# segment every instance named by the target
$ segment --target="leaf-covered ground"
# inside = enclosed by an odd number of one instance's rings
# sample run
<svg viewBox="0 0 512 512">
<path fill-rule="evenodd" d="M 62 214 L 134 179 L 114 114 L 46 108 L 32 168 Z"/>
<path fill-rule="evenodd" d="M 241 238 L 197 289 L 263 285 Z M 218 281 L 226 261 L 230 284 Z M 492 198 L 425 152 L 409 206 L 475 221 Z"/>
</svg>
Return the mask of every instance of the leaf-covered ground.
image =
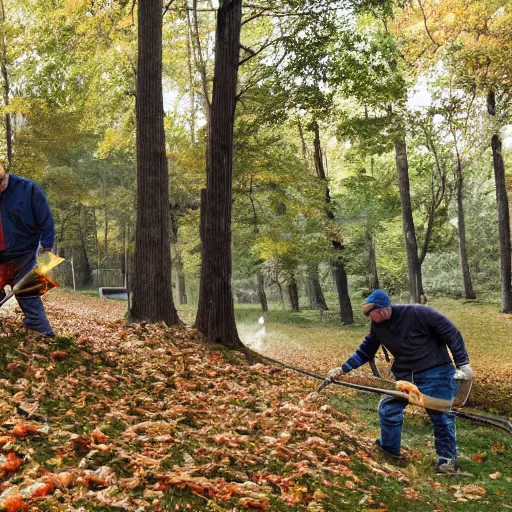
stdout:
<svg viewBox="0 0 512 512">
<path fill-rule="evenodd" d="M 311 394 L 317 383 L 292 372 L 249 362 L 243 357 L 204 343 L 193 329 L 147 325 L 124 326 L 122 303 L 54 291 L 47 298 L 47 310 L 58 337 L 48 342 L 31 335 L 25 340 L 20 316 L 15 312 L 4 318 L 0 359 L 1 382 L 0 397 L 0 508 L 13 512 L 23 510 L 87 511 L 212 510 L 328 511 L 349 510 L 482 510 L 504 510 L 510 508 L 512 485 L 510 455 L 512 446 L 505 433 L 488 433 L 471 465 L 480 469 L 475 479 L 446 481 L 434 475 L 421 448 L 406 449 L 407 463 L 397 467 L 375 448 L 372 427 L 367 425 L 364 410 L 371 402 L 358 402 L 352 393 L 327 388 L 324 395 Z M 424 428 L 422 412 L 411 415 L 421 432 Z"/>
</svg>

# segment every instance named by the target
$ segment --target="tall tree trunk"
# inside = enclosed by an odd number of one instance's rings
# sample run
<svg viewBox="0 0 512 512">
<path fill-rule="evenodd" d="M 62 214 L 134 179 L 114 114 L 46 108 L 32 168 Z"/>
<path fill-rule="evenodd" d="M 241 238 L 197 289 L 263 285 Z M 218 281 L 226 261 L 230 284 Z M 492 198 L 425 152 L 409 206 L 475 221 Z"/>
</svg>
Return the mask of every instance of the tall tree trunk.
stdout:
<svg viewBox="0 0 512 512">
<path fill-rule="evenodd" d="M 138 48 L 136 114 L 137 184 L 137 208 L 133 289 L 133 301 L 131 309 L 131 316 L 134 321 L 166 322 L 169 326 L 180 322 L 173 302 L 171 276 L 170 230 L 168 199 L 169 195 L 168 166 L 166 156 L 163 110 L 162 74 L 162 0 L 142 0 L 138 6 Z"/>
<path fill-rule="evenodd" d="M 193 37 L 191 37 L 192 48 L 195 49 L 194 53 L 197 54 L 196 66 L 200 74 L 203 94 L 204 113 L 207 121 L 209 123 L 211 103 L 210 105 L 207 76 L 206 71 L 206 65 L 204 61 L 200 36 L 199 31 L 199 26 L 197 6 L 197 0 L 193 0 L 192 6 L 193 8 Z M 192 26 L 190 18 L 188 17 L 189 28 Z M 187 17 L 189 12 L 187 9 Z"/>
<path fill-rule="evenodd" d="M 5 33 L 5 13 L 3 0 L 0 0 L 0 42 L 1 46 L 0 53 L 1 64 L 0 64 L 3 81 L 3 95 L 4 105 L 6 112 L 4 117 L 7 164 L 9 169 L 12 165 L 12 135 L 11 114 L 7 111 L 10 101 L 10 87 L 9 76 L 7 66 L 7 41 Z"/>
<path fill-rule="evenodd" d="M 92 278 L 85 237 L 83 226 L 84 209 L 81 206 L 79 214 L 79 223 L 78 227 L 80 243 L 79 249 L 80 253 L 80 257 L 79 259 L 80 263 L 79 270 L 79 278 L 76 284 L 79 286 L 83 286 L 88 285 L 92 283 Z"/>
<path fill-rule="evenodd" d="M 340 320 L 342 324 L 350 324 L 354 323 L 353 312 L 348 291 L 348 281 L 343 259 L 339 256 L 332 269 L 334 278 L 336 284 L 337 292 L 340 303 Z"/>
<path fill-rule="evenodd" d="M 412 303 L 419 303 L 420 299 L 420 295 L 422 287 L 416 236 L 412 213 L 412 207 L 410 195 L 410 190 L 407 153 L 405 139 L 395 140 L 395 157 L 398 176 L 398 182 L 400 194 L 402 210 L 403 229 L 407 256 L 409 295 L 409 301 Z"/>
<path fill-rule="evenodd" d="M 372 232 L 369 235 L 368 247 L 369 251 L 370 283 L 370 287 L 374 290 L 380 288 L 377 265 L 376 261 L 375 242 L 375 238 Z"/>
<path fill-rule="evenodd" d="M 108 235 L 109 225 L 108 212 L 108 208 L 105 204 L 104 212 L 105 220 L 104 226 L 105 224 L 104 241 L 104 254 L 106 265 L 109 266 L 108 259 Z"/>
<path fill-rule="evenodd" d="M 287 288 L 291 309 L 294 313 L 299 311 L 299 299 L 298 288 L 296 280 L 294 276 L 292 276 L 289 281 Z"/>
<path fill-rule="evenodd" d="M 353 323 L 353 312 L 348 291 L 348 283 L 344 261 L 340 253 L 344 250 L 340 240 L 332 240 L 335 256 L 332 265 L 334 278 L 336 283 L 337 290 L 340 309 L 340 316 L 342 324 L 348 324 Z M 330 220 L 334 220 L 334 215 L 330 208 L 331 200 L 327 177 L 324 166 L 318 123 L 316 121 L 312 123 L 312 129 L 314 133 L 314 159 L 316 171 L 319 178 L 325 182 L 325 199 L 327 206 L 327 216 Z"/>
<path fill-rule="evenodd" d="M 302 124 L 299 118 L 297 121 L 298 126 L 299 136 L 301 141 L 302 151 L 303 158 L 306 163 L 307 161 L 307 148 L 302 125 Z"/>
<path fill-rule="evenodd" d="M 186 283 L 185 276 L 183 270 L 183 265 L 181 257 L 181 251 L 176 256 L 175 262 L 175 266 L 178 284 L 178 289 L 179 305 L 188 305 L 188 298 L 186 290 Z"/>
<path fill-rule="evenodd" d="M 265 291 L 264 286 L 264 276 L 260 273 L 258 273 L 257 278 L 258 283 L 257 288 L 259 300 L 262 308 L 263 313 L 268 311 L 268 305 Z"/>
<path fill-rule="evenodd" d="M 368 242 L 369 260 L 370 282 L 370 287 L 374 290 L 380 288 L 380 284 L 379 280 L 377 263 L 376 260 L 375 239 L 375 235 L 374 231 L 371 226 L 368 226 Z M 370 158 L 370 164 L 371 176 L 374 177 L 374 167 L 375 163 L 373 154 Z M 368 119 L 367 107 L 365 105 L 365 117 Z M 375 372 L 373 366 L 371 370 Z"/>
<path fill-rule="evenodd" d="M 308 291 L 308 295 L 310 295 L 310 304 L 312 309 L 319 310 L 328 310 L 328 307 L 326 303 L 319 279 L 318 270 L 318 264 L 309 264 L 308 267 L 307 283 Z"/>
<path fill-rule="evenodd" d="M 206 208 L 201 229 L 202 242 L 201 253 L 203 266 L 200 287 L 200 295 L 202 302 L 198 306 L 196 325 L 209 341 L 218 342 L 230 348 L 244 349 L 236 329 L 231 281 L 232 273 L 231 240 L 233 147 L 233 131 L 236 102 L 242 5 L 242 0 L 225 0 L 217 13 L 214 78 L 209 127 L 208 148 L 207 183 L 201 209 Z"/>
<path fill-rule="evenodd" d="M 473 299 L 477 298 L 473 289 L 467 254 L 465 218 L 463 200 L 463 184 L 462 165 L 459 153 L 456 145 L 455 145 L 457 161 L 456 168 L 454 172 L 455 176 L 455 181 L 457 201 L 458 230 L 458 234 L 460 261 L 463 281 L 464 293 L 464 297 L 467 299 Z"/>
<path fill-rule="evenodd" d="M 187 8 L 187 25 L 188 29 L 187 36 L 187 62 L 189 77 L 189 90 L 190 112 L 190 131 L 192 145 L 195 143 L 195 133 L 196 129 L 195 122 L 196 115 L 195 106 L 195 83 L 194 68 L 193 64 L 195 60 L 195 53 L 192 40 L 192 33 L 190 19 L 190 14 Z"/>
<path fill-rule="evenodd" d="M 498 221 L 500 256 L 500 264 L 501 284 L 502 300 L 501 311 L 504 313 L 512 313 L 512 264 L 511 241 L 510 223 L 508 199 L 506 185 L 505 168 L 502 153 L 502 144 L 498 131 L 492 135 L 491 142 L 495 180 Z M 496 112 L 496 103 L 494 91 L 489 91 L 487 100 L 488 112 L 491 116 L 495 116 Z"/>
<path fill-rule="evenodd" d="M 188 299 L 186 291 L 185 278 L 183 271 L 182 254 L 180 250 L 175 250 L 172 260 L 172 264 L 176 274 L 178 289 L 178 296 L 179 304 L 183 305 L 188 303 Z M 176 247 L 178 240 L 178 228 L 179 204 L 175 205 L 171 203 L 169 205 L 171 240 L 172 247 Z"/>
</svg>

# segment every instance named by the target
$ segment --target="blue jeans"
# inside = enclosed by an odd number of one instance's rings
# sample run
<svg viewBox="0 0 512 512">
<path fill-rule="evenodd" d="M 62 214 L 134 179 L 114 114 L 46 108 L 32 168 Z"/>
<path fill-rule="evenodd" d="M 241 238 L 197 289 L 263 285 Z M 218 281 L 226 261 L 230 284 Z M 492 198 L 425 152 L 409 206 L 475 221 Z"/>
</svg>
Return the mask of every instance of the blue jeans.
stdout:
<svg viewBox="0 0 512 512">
<path fill-rule="evenodd" d="M 20 297 L 16 296 L 17 301 L 24 314 L 24 321 L 26 328 L 46 335 L 52 335 L 53 332 L 46 315 L 42 301 L 39 295 L 35 295 L 30 297 Z M 17 258 L 12 261 L 16 266 L 16 273 L 13 281 L 13 285 L 19 281 L 37 265 L 37 252 L 26 254 Z"/>
<path fill-rule="evenodd" d="M 425 370 L 410 372 L 400 372 L 395 374 L 396 380 L 404 380 L 414 383 L 423 394 L 442 399 L 453 400 L 457 393 L 457 385 L 453 377 L 455 370 L 451 363 Z M 400 455 L 401 437 L 404 416 L 404 410 L 408 403 L 406 400 L 386 396 L 379 402 L 379 416 L 381 428 L 381 448 L 395 455 Z M 438 464 L 450 461 L 455 461 L 457 455 L 456 444 L 455 419 L 454 414 L 426 409 L 433 426 L 436 452 L 438 456 Z"/>
</svg>

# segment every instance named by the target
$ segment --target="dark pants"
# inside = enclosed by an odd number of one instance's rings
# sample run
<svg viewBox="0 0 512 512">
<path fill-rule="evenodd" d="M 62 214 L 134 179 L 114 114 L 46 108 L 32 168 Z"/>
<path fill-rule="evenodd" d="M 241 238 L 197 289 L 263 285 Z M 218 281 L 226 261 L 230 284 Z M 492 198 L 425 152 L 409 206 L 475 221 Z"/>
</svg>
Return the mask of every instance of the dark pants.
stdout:
<svg viewBox="0 0 512 512">
<path fill-rule="evenodd" d="M 42 301 L 39 295 L 27 297 L 20 297 L 16 296 L 17 301 L 24 314 L 24 321 L 26 328 L 47 335 L 54 335 L 46 315 Z M 13 286 L 18 282 L 29 272 L 36 266 L 37 252 L 31 252 L 16 258 L 8 263 L 4 264 L 4 272 L 1 273 L 0 285 L 1 289 L 8 284 Z"/>
<path fill-rule="evenodd" d="M 437 398 L 451 400 L 457 395 L 457 385 L 453 377 L 455 369 L 451 364 L 447 364 L 419 372 L 401 373 L 395 376 L 400 380 L 404 380 L 414 383 L 423 394 Z M 383 449 L 397 455 L 400 453 L 402 427 L 404 418 L 404 410 L 408 403 L 408 401 L 387 396 L 380 401 L 379 408 L 379 415 L 381 427 L 381 437 L 380 442 Z M 457 453 L 456 445 L 455 419 L 453 413 L 445 413 L 426 409 L 433 426 L 436 452 L 438 456 L 438 464 L 450 461 L 455 461 Z"/>
</svg>

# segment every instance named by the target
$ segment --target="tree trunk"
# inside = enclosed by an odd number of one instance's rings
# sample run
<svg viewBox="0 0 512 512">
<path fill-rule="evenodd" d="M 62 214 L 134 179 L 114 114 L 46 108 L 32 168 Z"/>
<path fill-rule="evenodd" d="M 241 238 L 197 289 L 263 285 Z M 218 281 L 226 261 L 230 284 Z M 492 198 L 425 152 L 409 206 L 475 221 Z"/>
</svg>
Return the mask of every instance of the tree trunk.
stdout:
<svg viewBox="0 0 512 512">
<path fill-rule="evenodd" d="M 287 287 L 291 309 L 294 313 L 299 311 L 299 300 L 298 289 L 296 280 L 294 276 L 292 276 L 289 283 Z"/>
<path fill-rule="evenodd" d="M 465 218 L 463 200 L 463 181 L 461 158 L 456 147 L 457 163 L 455 174 L 455 181 L 457 200 L 458 232 L 459 249 L 461 269 L 462 273 L 464 292 L 464 297 L 467 299 L 475 299 L 476 297 L 472 284 L 467 254 L 466 241 L 466 237 Z"/>
<path fill-rule="evenodd" d="M 80 263 L 74 267 L 77 271 L 78 277 L 76 284 L 78 287 L 83 286 L 90 285 L 92 282 L 91 270 L 88 257 L 86 245 L 85 237 L 82 225 L 82 217 L 83 219 L 82 208 L 80 209 L 79 224 L 79 235 L 80 241 L 79 252 L 80 256 L 78 259 Z"/>
<path fill-rule="evenodd" d="M 257 288 L 259 300 L 262 308 L 263 313 L 268 311 L 268 305 L 265 291 L 264 286 L 264 278 L 262 274 L 258 272 L 257 278 L 258 284 Z"/>
<path fill-rule="evenodd" d="M 5 13 L 3 0 L 0 0 L 0 38 L 1 50 L 0 54 L 1 64 L 1 71 L 4 84 L 3 85 L 4 95 L 3 93 L 4 107 L 7 109 L 4 117 L 7 164 L 8 170 L 12 165 L 12 135 L 11 114 L 7 112 L 10 101 L 10 87 L 9 76 L 7 66 L 7 42 L 5 34 Z"/>
<path fill-rule="evenodd" d="M 501 284 L 502 300 L 501 311 L 504 313 L 512 313 L 512 264 L 511 241 L 509 209 L 506 185 L 505 168 L 502 153 L 502 143 L 499 134 L 495 133 L 492 137 L 491 142 L 495 180 L 497 207 L 499 239 L 500 255 L 500 264 Z M 490 91 L 487 100 L 489 114 L 494 116 L 496 111 L 496 105 L 494 92 Z"/>
<path fill-rule="evenodd" d="M 308 289 L 308 294 L 310 297 L 310 304 L 312 309 L 317 310 L 328 310 L 324 295 L 320 284 L 318 272 L 318 266 L 315 264 L 309 264 L 308 267 L 307 285 Z"/>
<path fill-rule="evenodd" d="M 233 131 L 236 102 L 240 38 L 242 0 L 232 0 L 224 3 L 217 13 L 214 80 L 209 125 L 207 177 L 207 184 L 201 207 L 205 212 L 202 218 L 201 238 L 202 271 L 200 287 L 200 296 L 202 303 L 198 305 L 197 327 L 211 342 L 218 342 L 230 348 L 244 349 L 236 329 L 231 281 L 232 273 L 231 240 L 233 147 Z"/>
<path fill-rule="evenodd" d="M 340 320 L 342 324 L 350 324 L 354 323 L 353 312 L 348 291 L 348 281 L 343 260 L 340 256 L 333 266 L 333 274 L 336 285 L 340 306 Z"/>
<path fill-rule="evenodd" d="M 137 76 L 136 116 L 137 184 L 137 209 L 133 287 L 133 301 L 131 309 L 132 321 L 166 322 L 169 326 L 180 322 L 173 302 L 171 276 L 170 230 L 168 199 L 169 192 L 168 166 L 166 156 L 163 111 L 162 76 L 162 0 L 144 0 L 138 4 L 138 53 Z"/>
<path fill-rule="evenodd" d="M 348 282 L 346 274 L 344 262 L 341 254 L 343 247 L 339 240 L 331 240 L 334 249 L 335 257 L 333 264 L 333 272 L 337 288 L 340 310 L 340 316 L 342 324 L 349 324 L 353 323 L 353 312 L 348 291 Z M 330 190 L 323 162 L 318 123 L 316 121 L 311 125 L 314 132 L 314 158 L 316 170 L 318 177 L 326 183 L 325 194 L 325 199 L 327 206 L 327 216 L 329 220 L 334 220 L 334 215 L 329 206 L 331 202 Z"/>
<path fill-rule="evenodd" d="M 178 296 L 179 304 L 182 305 L 188 304 L 188 299 L 186 291 L 185 278 L 183 271 L 182 254 L 180 250 L 174 250 L 174 258 L 172 258 L 172 264 L 176 274 L 178 289 Z M 178 227 L 179 205 L 168 204 L 169 206 L 171 239 L 171 246 L 176 247 L 178 240 Z"/>
<path fill-rule="evenodd" d="M 109 266 L 108 257 L 109 259 L 108 250 L 108 235 L 109 225 L 108 212 L 108 208 L 105 203 L 104 213 L 105 219 L 104 245 L 104 254 L 106 265 Z M 106 196 L 105 194 L 105 201 L 107 201 Z"/>
<path fill-rule="evenodd" d="M 402 210 L 403 229 L 407 256 L 409 295 L 409 301 L 412 303 L 419 303 L 420 299 L 420 291 L 422 288 L 420 269 L 418 257 L 417 243 L 412 213 L 412 207 L 411 203 L 407 153 L 405 141 L 403 138 L 395 141 L 395 157 L 398 176 L 398 182 L 400 194 Z"/>
<path fill-rule="evenodd" d="M 192 144 L 195 144 L 195 134 L 196 130 L 195 121 L 196 116 L 195 107 L 195 80 L 193 68 L 193 64 L 195 60 L 195 53 L 192 40 L 192 32 L 189 12 L 187 9 L 187 25 L 188 29 L 187 34 L 187 62 L 189 78 L 189 90 L 190 112 L 190 135 Z"/>
<path fill-rule="evenodd" d="M 181 252 L 176 254 L 175 262 L 175 266 L 178 284 L 178 289 L 179 305 L 188 305 L 188 298 L 186 290 L 186 283 L 185 276 L 183 270 L 183 264 L 181 258 Z"/>
<path fill-rule="evenodd" d="M 209 122 L 211 105 L 209 99 L 208 84 L 206 70 L 206 65 L 204 61 L 199 31 L 199 27 L 197 5 L 197 0 L 193 0 L 192 6 L 194 19 L 193 20 L 193 25 L 194 33 L 191 39 L 192 48 L 194 49 L 197 54 L 196 66 L 200 73 L 203 95 L 204 112 L 207 122 Z M 188 21 L 189 27 L 191 26 L 191 20 L 187 17 Z M 187 16 L 189 12 L 187 9 Z M 217 18 L 217 24 L 218 22 L 218 16 Z"/>
<path fill-rule="evenodd" d="M 375 238 L 373 234 L 369 234 L 369 240 L 368 244 L 369 252 L 370 281 L 370 287 L 375 290 L 380 288 L 377 265 L 376 261 L 375 242 Z"/>
</svg>

